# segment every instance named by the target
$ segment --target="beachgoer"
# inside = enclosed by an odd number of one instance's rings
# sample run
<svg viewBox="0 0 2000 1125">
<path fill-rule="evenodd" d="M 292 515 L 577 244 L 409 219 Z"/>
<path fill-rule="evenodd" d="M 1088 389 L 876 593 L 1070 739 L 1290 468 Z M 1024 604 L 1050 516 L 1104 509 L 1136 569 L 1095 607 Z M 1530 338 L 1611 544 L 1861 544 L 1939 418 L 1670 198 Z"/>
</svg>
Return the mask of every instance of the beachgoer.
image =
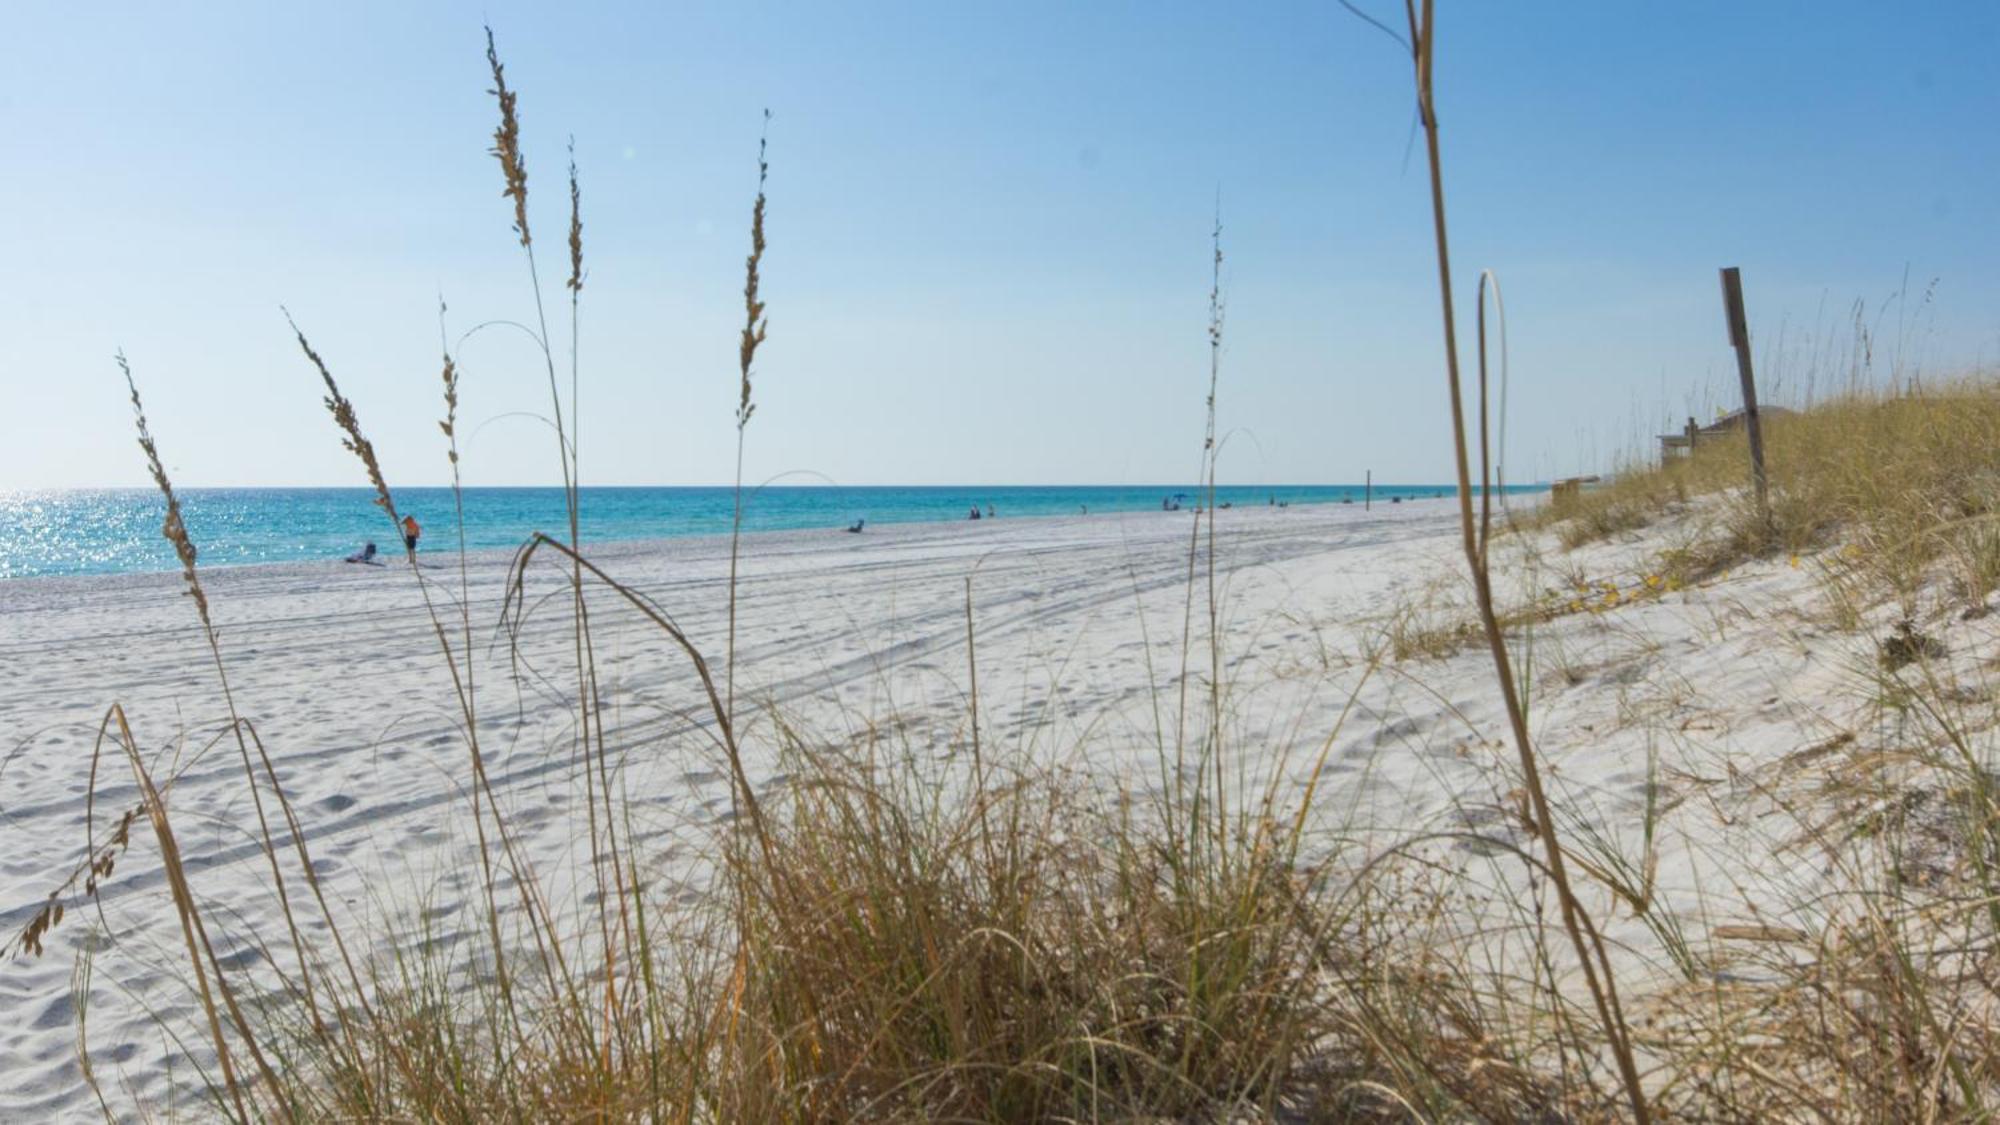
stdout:
<svg viewBox="0 0 2000 1125">
<path fill-rule="evenodd" d="M 975 505 L 970 508 L 969 512 L 968 519 L 973 520 L 978 520 L 982 517 L 979 508 Z"/>
<path fill-rule="evenodd" d="M 423 531 L 413 515 L 406 515 L 402 521 L 401 525 L 407 550 L 413 554 Z"/>
<path fill-rule="evenodd" d="M 860 533 L 863 529 L 865 523 L 865 519 L 858 519 L 845 529 L 850 533 Z"/>
<path fill-rule="evenodd" d="M 363 548 L 345 557 L 344 561 L 350 563 L 373 564 L 377 553 L 377 546 L 373 541 L 364 542 Z"/>
<path fill-rule="evenodd" d="M 989 503 L 986 509 L 986 518 L 996 518 L 995 508 Z"/>
</svg>

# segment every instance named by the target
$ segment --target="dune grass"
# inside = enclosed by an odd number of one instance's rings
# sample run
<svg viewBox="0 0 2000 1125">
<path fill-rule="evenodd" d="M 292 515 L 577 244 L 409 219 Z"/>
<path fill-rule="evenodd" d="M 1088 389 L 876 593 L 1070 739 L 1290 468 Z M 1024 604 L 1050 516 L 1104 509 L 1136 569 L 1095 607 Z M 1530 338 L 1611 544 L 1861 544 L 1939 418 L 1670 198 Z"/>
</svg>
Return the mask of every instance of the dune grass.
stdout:
<svg viewBox="0 0 2000 1125">
<path fill-rule="evenodd" d="M 1766 526 L 1746 494 L 1748 456 L 1740 433 L 1700 443 L 1692 456 L 1631 470 L 1543 515 L 1569 545 L 1578 545 L 1651 524 L 1662 516 L 1701 504 L 1706 534 L 1679 562 L 1696 576 L 1759 554 L 1799 554 L 1838 544 L 1876 587 L 1908 601 L 1942 564 L 1967 605 L 1982 604 L 1993 591 L 2000 567 L 2000 382 L 1980 373 L 1922 383 L 1897 381 L 1883 387 L 1856 387 L 1801 412 L 1765 421 L 1771 518 Z"/>
<path fill-rule="evenodd" d="M 1481 837 L 1478 864 L 1453 849 L 1469 834 L 1410 831 L 1385 843 L 1326 821 L 1315 801 L 1338 722 L 1253 775 L 1243 767 L 1251 730 L 1229 680 L 1211 498 L 1190 532 L 1180 669 L 1152 690 L 1179 694 L 1153 745 L 1157 786 L 1088 786 L 1051 764 L 1132 750 L 1096 727 L 1037 761 L 981 738 L 977 624 L 967 580 L 965 713 L 907 717 L 951 726 L 946 754 L 913 754 L 891 715 L 838 738 L 736 690 L 734 593 L 740 540 L 731 538 L 728 631 L 719 668 L 663 607 L 590 560 L 576 528 L 575 365 L 567 426 L 546 316 L 538 319 L 571 518 L 567 539 L 540 534 L 517 555 L 502 624 L 516 638 L 531 610 L 531 578 L 559 573 L 573 663 L 574 769 L 584 784 L 581 873 L 537 869 L 486 779 L 469 604 L 408 560 L 462 720 L 464 821 L 474 828 L 476 898 L 459 919 L 368 915 L 320 894 L 310 847 L 252 721 L 237 714 L 197 562 L 143 413 L 137 425 L 231 717 L 223 736 L 239 750 L 284 931 L 242 933 L 243 917 L 214 914 L 179 860 L 169 777 L 156 784 L 118 707 L 99 746 L 127 760 L 143 796 L 3 952 L 41 954 L 67 903 L 86 900 L 148 831 L 166 866 L 199 1028 L 166 1027 L 207 1090 L 204 1114 L 232 1120 L 604 1121 L 1497 1120 L 1981 1120 L 2000 1099 L 1993 965 L 2000 956 L 2000 790 L 1990 771 L 1992 730 L 1964 703 L 1966 686 L 1922 645 L 1874 686 L 1880 709 L 1900 717 L 1893 751 L 1834 739 L 1807 757 L 1830 782 L 1807 802 L 1777 772 L 1743 782 L 1796 824 L 1847 889 L 1812 907 L 1819 928 L 1740 924 L 1697 943 L 1655 901 L 1648 852 L 1658 810 L 1648 804 L 1641 855 L 1629 855 L 1544 780 L 1526 709 L 1535 658 L 1518 636 L 1562 611 L 1509 612 L 1496 605 L 1491 568 L 1483 347 L 1475 423 L 1465 419 L 1455 349 L 1448 348 L 1470 617 L 1400 625 L 1392 655 L 1442 660 L 1483 639 L 1508 718 L 1513 763 L 1495 774 L 1519 841 Z M 1752 529 L 1739 509 L 1740 456 L 1720 442 L 1681 465 L 1629 475 L 1540 520 L 1576 544 L 1678 513 L 1714 513 L 1688 583 L 1754 553 L 1847 544 L 1886 588 L 1915 601 L 1947 571 L 1965 599 L 1983 599 L 2000 576 L 1989 519 L 2000 499 L 2000 398 L 1969 382 L 1842 399 L 1771 427 L 1773 527 Z M 705 753 L 726 768 L 734 814 L 698 828 L 691 853 L 669 855 L 634 817 L 589 625 L 615 613 L 639 617 L 681 656 L 707 703 Z M 494 147 L 540 311 L 517 102 L 488 34 L 499 117 Z M 760 141 L 735 423 L 740 446 L 752 411 L 752 361 L 764 337 L 765 149 Z M 1446 341 L 1454 334 L 1426 3 L 1409 5 L 1411 47 L 1430 159 Z M 394 495 L 329 363 L 297 332 L 339 432 L 394 522 Z M 1203 474 L 1213 496 L 1223 313 L 1217 221 Z M 1603 928 L 1621 910 L 1648 922 L 1665 952 L 1607 948 Z M 570 167 L 571 357 L 582 285 L 581 191 Z M 459 372 L 448 342 L 443 354 L 444 432 L 456 481 Z M 212 933 L 265 952 L 254 972 L 216 954 Z M 109 1117 L 116 1098 L 79 1031 L 85 1073 Z M 787 780 L 759 788 L 743 762 L 752 749 Z M 1828 816 L 1863 807 L 1866 832 Z M 278 844 L 265 809 L 276 809 L 292 843 Z M 461 919 L 478 940 L 438 932 Z"/>
</svg>

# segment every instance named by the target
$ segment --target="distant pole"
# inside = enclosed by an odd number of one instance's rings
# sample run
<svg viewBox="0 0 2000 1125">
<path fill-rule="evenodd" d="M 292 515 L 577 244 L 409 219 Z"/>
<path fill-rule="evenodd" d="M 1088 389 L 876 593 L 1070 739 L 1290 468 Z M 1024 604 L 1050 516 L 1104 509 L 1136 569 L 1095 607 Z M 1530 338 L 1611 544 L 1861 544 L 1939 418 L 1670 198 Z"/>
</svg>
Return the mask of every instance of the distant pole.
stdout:
<svg viewBox="0 0 2000 1125">
<path fill-rule="evenodd" d="M 1692 458 L 1699 434 L 1699 428 L 1694 416 L 1689 416 L 1685 430 L 1686 436 L 1688 456 Z"/>
<path fill-rule="evenodd" d="M 1372 510 L 1372 469 L 1366 471 L 1366 482 L 1364 488 L 1364 510 Z"/>
<path fill-rule="evenodd" d="M 1753 480 L 1759 511 L 1768 527 L 1770 523 L 1765 462 L 1748 331 L 1739 268 L 1726 266 L 1720 272 L 1731 345 L 1736 350 L 1751 461 Z"/>
</svg>

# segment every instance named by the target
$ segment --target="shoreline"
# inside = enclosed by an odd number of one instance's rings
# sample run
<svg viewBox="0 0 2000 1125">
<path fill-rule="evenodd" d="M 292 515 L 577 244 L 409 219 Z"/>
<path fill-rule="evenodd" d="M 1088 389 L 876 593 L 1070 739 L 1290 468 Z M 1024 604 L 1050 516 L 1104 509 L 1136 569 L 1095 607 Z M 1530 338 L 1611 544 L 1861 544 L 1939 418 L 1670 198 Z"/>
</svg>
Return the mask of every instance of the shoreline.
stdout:
<svg viewBox="0 0 2000 1125">
<path fill-rule="evenodd" d="M 871 519 L 857 540 L 920 529 L 941 529 L 976 523 L 982 531 L 992 524 L 1020 526 L 1072 521 L 1126 520 L 1154 516 L 1189 516 L 1199 510 L 1191 506 L 1179 509 L 1119 509 L 1096 513 L 1053 513 L 995 517 L 991 519 L 887 520 L 877 523 Z M 404 560 L 390 546 L 381 549 L 381 566 L 345 563 L 341 557 L 244 562 L 197 562 L 203 580 L 244 572 L 290 568 L 301 573 L 320 573 L 333 566 L 356 571 L 402 569 Z M 0 608 L 8 602 L 5 591 L 20 584 L 83 583 L 151 577 L 179 580 L 180 567 L 169 558 L 156 568 L 55 574 L 0 575 Z M 726 544 L 730 538 L 729 532 L 705 532 L 680 535 L 584 539 L 586 557 L 596 558 L 599 552 L 666 551 L 677 545 Z M 843 526 L 743 530 L 743 543 L 785 544 L 788 538 L 810 542 L 830 534 L 848 534 Z M 446 559 L 454 571 L 460 552 L 442 543 L 449 535 L 449 525 L 438 525 L 426 538 L 439 540 L 437 547 L 419 547 L 419 561 Z M 465 552 L 468 563 L 513 556 L 532 535 L 531 531 L 512 547 L 472 547 Z M 1333 500 L 1291 502 L 1275 511 L 1347 508 L 1369 511 L 1362 503 Z M 1406 497 L 1376 502 L 1384 509 L 1453 500 L 1456 491 L 1448 489 L 1444 497 Z M 1511 486 L 1507 496 L 1531 499 L 1546 492 L 1538 486 Z M 1222 511 L 1243 512 L 1267 510 L 1267 505 L 1239 505 Z"/>
</svg>

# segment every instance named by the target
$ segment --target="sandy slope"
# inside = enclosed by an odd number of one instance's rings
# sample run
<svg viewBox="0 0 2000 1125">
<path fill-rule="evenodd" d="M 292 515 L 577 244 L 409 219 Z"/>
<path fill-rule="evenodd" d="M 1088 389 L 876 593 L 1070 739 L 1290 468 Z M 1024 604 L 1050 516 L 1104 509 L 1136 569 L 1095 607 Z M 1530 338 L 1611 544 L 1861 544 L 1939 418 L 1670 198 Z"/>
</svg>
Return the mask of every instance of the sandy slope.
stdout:
<svg viewBox="0 0 2000 1125">
<path fill-rule="evenodd" d="M 823 738 L 898 715 L 913 746 L 940 745 L 964 716 L 966 580 L 972 578 L 985 731 L 1000 751 L 1056 762 L 1101 785 L 1144 788 L 1157 773 L 1158 732 L 1172 728 L 1188 569 L 1187 512 L 758 535 L 747 541 L 739 622 L 740 696 L 754 706 L 778 705 Z M 1780 828 L 1745 813 L 1772 789 L 1743 781 L 1855 723 L 1873 642 L 1814 624 L 1809 573 L 1774 561 L 1707 587 L 1558 619 L 1537 631 L 1533 715 L 1558 789 L 1580 820 L 1629 847 L 1650 796 L 1665 809 L 1656 855 L 1660 901 L 1693 929 L 1809 888 L 1822 874 Z M 1374 664 L 1384 619 L 1398 604 L 1459 598 L 1455 504 L 1221 512 L 1219 542 L 1230 738 L 1249 776 L 1278 772 L 1295 785 L 1327 746 L 1321 818 L 1377 842 L 1430 830 L 1459 833 L 1443 846 L 1506 898 L 1520 887 L 1493 849 L 1528 839 L 1510 810 L 1511 759 L 1491 672 L 1477 647 L 1445 660 Z M 206 578 L 238 704 L 271 746 L 327 884 L 340 899 L 408 919 L 422 893 L 428 918 L 453 925 L 463 893 L 465 750 L 445 668 L 410 572 L 329 563 L 218 570 Z M 103 708 L 122 701 L 158 772 L 178 776 L 169 795 L 197 892 L 275 940 L 279 935 L 233 742 L 212 746 L 223 713 L 214 670 L 174 574 L 0 583 L 0 712 L 8 740 L 0 780 L 0 929 L 14 933 L 83 851 L 86 769 Z M 187 1093 L 192 1074 L 160 1065 L 169 1048 L 144 1007 L 192 1015 L 156 849 L 140 834 L 101 896 L 102 919 L 74 900 L 46 955 L 0 968 L 0 1119 L 96 1115 L 75 1061 L 74 965 L 81 947 L 98 949 L 89 1042 L 101 1075 L 148 1103 Z M 529 618 L 517 650 L 496 629 L 510 558 L 496 553 L 467 563 L 483 740 L 497 788 L 538 863 L 574 869 L 581 787 L 571 766 L 571 642 L 560 578 L 541 563 L 528 583 Z M 649 824 L 701 824 L 728 810 L 702 698 L 684 657 L 653 627 L 599 593 L 591 617 L 624 786 Z M 727 542 L 687 540 L 601 547 L 591 557 L 653 597 L 718 664 L 724 647 Z M 1564 557 L 1564 567 L 1637 587 L 1658 535 Z M 1626 913 L 1609 924 L 1636 976 L 1657 959 L 1657 932 Z M 133 803 L 131 777 L 108 759 L 98 816 Z M 456 558 L 430 556 L 434 597 L 456 598 Z M 1514 596 L 1564 582 L 1555 572 L 1512 569 Z M 1983 631 L 1952 642 L 1971 661 L 1994 646 Z M 762 757 L 750 764 L 758 785 L 782 784 Z M 224 951 L 254 965 L 257 952 L 224 941 Z M 648 846 L 675 847 L 670 827 Z"/>
</svg>

